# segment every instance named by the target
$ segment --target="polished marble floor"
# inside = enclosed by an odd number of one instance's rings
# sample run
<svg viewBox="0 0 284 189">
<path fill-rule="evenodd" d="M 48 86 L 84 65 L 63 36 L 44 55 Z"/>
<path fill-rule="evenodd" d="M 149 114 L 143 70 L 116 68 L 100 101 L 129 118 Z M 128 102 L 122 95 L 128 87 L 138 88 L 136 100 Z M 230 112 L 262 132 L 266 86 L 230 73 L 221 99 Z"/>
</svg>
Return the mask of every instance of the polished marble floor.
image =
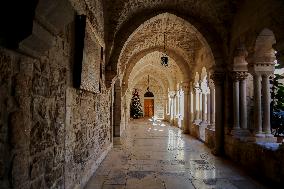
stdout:
<svg viewBox="0 0 284 189">
<path fill-rule="evenodd" d="M 96 172 L 91 178 L 86 186 L 86 189 L 263 189 L 266 188 L 249 177 L 226 160 L 213 156 L 208 148 L 204 144 L 188 135 L 182 134 L 180 129 L 168 125 L 167 123 L 145 119 L 131 121 L 126 132 L 126 137 L 123 139 L 121 144 L 115 145 L 100 166 Z"/>
</svg>

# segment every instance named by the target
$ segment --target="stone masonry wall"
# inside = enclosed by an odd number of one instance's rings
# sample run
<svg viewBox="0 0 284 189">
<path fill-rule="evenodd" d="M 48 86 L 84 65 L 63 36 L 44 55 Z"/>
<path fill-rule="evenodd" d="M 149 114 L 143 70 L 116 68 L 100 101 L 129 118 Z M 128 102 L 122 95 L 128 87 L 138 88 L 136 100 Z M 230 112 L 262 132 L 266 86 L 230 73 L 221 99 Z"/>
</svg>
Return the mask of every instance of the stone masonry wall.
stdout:
<svg viewBox="0 0 284 189">
<path fill-rule="evenodd" d="M 73 44 L 72 35 L 72 28 L 70 25 L 61 35 L 56 37 L 56 44 L 39 59 L 35 59 L 10 51 L 4 49 L 0 49 L 0 188 L 32 188 L 36 189 L 45 188 L 72 188 L 77 187 L 82 188 L 85 183 L 96 168 L 96 166 L 105 155 L 111 144 L 110 125 L 109 121 L 110 97 L 110 92 L 103 87 L 102 94 L 95 94 L 75 89 L 70 85 L 72 78 L 72 49 Z"/>
</svg>

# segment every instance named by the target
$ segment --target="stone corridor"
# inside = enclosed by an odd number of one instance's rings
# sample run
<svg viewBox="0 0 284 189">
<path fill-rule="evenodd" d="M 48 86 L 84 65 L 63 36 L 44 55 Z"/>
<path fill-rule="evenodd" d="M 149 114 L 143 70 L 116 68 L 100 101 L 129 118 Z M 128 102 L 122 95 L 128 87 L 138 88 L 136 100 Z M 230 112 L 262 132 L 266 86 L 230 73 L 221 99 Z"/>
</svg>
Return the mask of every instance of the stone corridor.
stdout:
<svg viewBox="0 0 284 189">
<path fill-rule="evenodd" d="M 227 161 L 218 157 L 212 155 L 209 149 L 201 142 L 188 135 L 182 134 L 181 130 L 175 127 L 169 126 L 168 123 L 157 120 L 139 119 L 141 120 L 130 121 L 129 125 L 126 131 L 126 135 L 120 144 L 116 144 L 91 178 L 84 189 L 104 189 L 109 188 L 122 189 L 158 189 L 162 188 L 173 189 L 183 189 L 187 188 L 206 189 L 220 188 L 225 189 L 261 189 L 265 187 L 258 183 Z"/>
</svg>

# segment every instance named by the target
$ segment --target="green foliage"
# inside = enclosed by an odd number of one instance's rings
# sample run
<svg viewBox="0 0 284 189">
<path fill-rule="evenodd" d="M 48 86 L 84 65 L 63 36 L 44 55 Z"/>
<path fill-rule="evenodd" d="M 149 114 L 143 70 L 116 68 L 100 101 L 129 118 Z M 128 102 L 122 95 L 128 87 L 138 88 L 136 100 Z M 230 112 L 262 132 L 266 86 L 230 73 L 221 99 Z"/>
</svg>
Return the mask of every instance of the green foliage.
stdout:
<svg viewBox="0 0 284 189">
<path fill-rule="evenodd" d="M 273 79 L 271 80 L 272 88 L 271 96 L 272 100 L 271 105 L 271 115 L 272 121 L 271 123 L 273 132 L 275 136 L 283 136 L 284 134 L 284 84 L 280 81 L 284 79 L 284 77 L 278 74 L 275 74 Z"/>
<path fill-rule="evenodd" d="M 280 80 L 284 79 L 284 77 L 278 74 L 275 74 L 273 79 L 271 83 L 272 85 L 272 91 L 271 95 L 272 101 L 272 110 L 275 111 L 284 111 L 284 85 Z"/>
</svg>

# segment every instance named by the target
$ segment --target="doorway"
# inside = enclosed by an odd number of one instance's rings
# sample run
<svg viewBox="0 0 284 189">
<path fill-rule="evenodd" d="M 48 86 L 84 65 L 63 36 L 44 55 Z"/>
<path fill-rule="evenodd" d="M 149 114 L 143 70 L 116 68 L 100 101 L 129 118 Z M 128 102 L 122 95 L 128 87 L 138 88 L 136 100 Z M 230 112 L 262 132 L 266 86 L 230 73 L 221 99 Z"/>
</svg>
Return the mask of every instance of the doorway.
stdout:
<svg viewBox="0 0 284 189">
<path fill-rule="evenodd" d="M 153 117 L 154 115 L 154 99 L 144 99 L 144 117 Z"/>
</svg>

